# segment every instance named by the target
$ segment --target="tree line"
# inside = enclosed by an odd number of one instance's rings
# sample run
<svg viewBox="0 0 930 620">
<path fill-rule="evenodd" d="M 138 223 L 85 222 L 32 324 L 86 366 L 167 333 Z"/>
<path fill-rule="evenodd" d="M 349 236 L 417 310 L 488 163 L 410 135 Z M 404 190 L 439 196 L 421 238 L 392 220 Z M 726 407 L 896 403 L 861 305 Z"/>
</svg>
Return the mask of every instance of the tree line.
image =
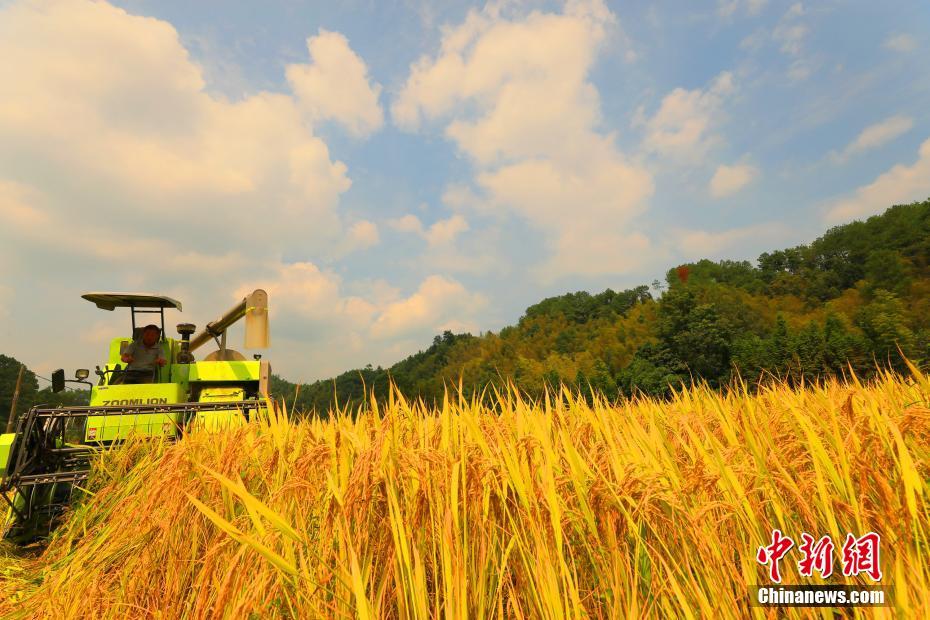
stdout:
<svg viewBox="0 0 930 620">
<path fill-rule="evenodd" d="M 547 298 L 528 308 L 515 325 L 479 335 L 445 332 L 436 336 L 430 346 L 387 368 L 367 366 L 300 387 L 273 374 L 271 391 L 299 411 L 325 413 L 335 406 L 355 407 L 368 394 L 385 400 L 392 381 L 405 396 L 438 403 L 447 389 L 462 387 L 468 398 L 512 382 L 530 395 L 541 396 L 545 389 L 562 385 L 588 393 L 599 392 L 610 397 L 627 397 L 641 393 L 662 397 L 684 382 L 701 381 L 720 388 L 738 379 L 752 385 L 771 377 L 794 384 L 853 371 L 865 379 L 883 367 L 907 373 L 904 357 L 923 367 L 930 363 L 930 205 L 929 201 L 891 207 L 881 215 L 832 228 L 809 244 L 762 253 L 755 262 L 702 260 L 669 268 L 664 280 L 622 291 L 578 292 Z M 18 408 L 22 412 L 34 404 L 82 404 L 87 398 L 81 391 L 53 395 L 48 387 L 40 390 L 35 373 L 26 371 Z M 0 425 L 5 423 L 20 362 L 0 354 Z"/>
<path fill-rule="evenodd" d="M 51 406 L 87 405 L 89 401 L 87 390 L 67 390 L 57 394 L 52 392 L 50 384 L 40 389 L 38 376 L 31 370 L 24 368 L 16 410 L 17 417 L 33 406 L 41 404 Z M 20 368 L 25 366 L 18 360 L 6 355 L 0 354 L 0 432 L 4 431 L 10 415 L 13 397 Z"/>
<path fill-rule="evenodd" d="M 617 292 L 609 289 L 596 295 L 580 291 L 546 299 L 528 308 L 516 324 L 477 336 L 447 332 L 436 336 L 429 347 L 387 368 L 369 366 L 299 387 L 275 375 L 272 390 L 300 410 L 324 413 L 335 405 L 355 407 L 372 389 L 376 398 L 386 398 L 392 380 L 405 396 L 440 402 L 447 387 L 457 389 L 460 382 L 468 397 L 510 381 L 532 395 L 541 395 L 547 386 L 565 385 L 583 391 L 596 391 L 615 398 L 639 393 L 667 396 L 674 387 L 696 380 L 721 388 L 739 378 L 752 386 L 769 377 L 795 384 L 853 371 L 865 379 L 882 367 L 908 372 L 902 354 L 914 363 L 925 365 L 930 361 L 930 200 L 889 208 L 883 214 L 832 228 L 810 244 L 762 253 L 756 261 L 704 260 L 669 268 L 664 281 Z"/>
</svg>

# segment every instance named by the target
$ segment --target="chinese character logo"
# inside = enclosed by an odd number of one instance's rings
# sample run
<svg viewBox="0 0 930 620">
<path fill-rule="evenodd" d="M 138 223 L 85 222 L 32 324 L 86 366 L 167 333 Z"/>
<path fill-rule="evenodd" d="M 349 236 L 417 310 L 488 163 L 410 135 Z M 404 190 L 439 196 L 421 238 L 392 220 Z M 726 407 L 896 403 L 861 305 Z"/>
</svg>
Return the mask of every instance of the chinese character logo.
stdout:
<svg viewBox="0 0 930 620">
<path fill-rule="evenodd" d="M 804 556 L 798 563 L 800 576 L 811 577 L 814 570 L 818 571 L 822 578 L 828 578 L 833 572 L 833 555 L 834 545 L 831 539 L 827 534 L 814 543 L 814 537 L 807 533 L 801 533 L 802 543 L 799 547 Z"/>
<path fill-rule="evenodd" d="M 772 533 L 772 541 L 770 545 L 758 548 L 756 559 L 762 565 L 770 564 L 770 579 L 776 583 L 781 583 L 781 576 L 779 568 L 779 562 L 795 544 L 791 538 L 783 536 L 781 530 L 775 529 Z"/>
<path fill-rule="evenodd" d="M 880 581 L 882 577 L 880 566 L 880 536 L 872 531 L 857 539 L 852 533 L 848 534 L 842 550 L 843 556 L 843 576 L 855 576 L 861 573 L 865 573 L 874 581 Z"/>
<path fill-rule="evenodd" d="M 882 578 L 880 566 L 880 535 L 874 532 L 870 532 L 858 538 L 849 532 L 842 548 L 842 573 L 846 578 L 865 574 L 878 583 Z M 803 577 L 812 577 L 815 571 L 823 578 L 829 578 L 834 572 L 834 542 L 828 534 L 818 539 L 805 531 L 801 536 L 801 544 L 797 547 L 803 556 L 797 563 L 799 575 Z M 795 545 L 794 541 L 779 530 L 774 528 L 771 537 L 771 544 L 757 548 L 756 560 L 759 564 L 769 567 L 769 579 L 775 583 L 781 583 L 780 562 Z"/>
</svg>

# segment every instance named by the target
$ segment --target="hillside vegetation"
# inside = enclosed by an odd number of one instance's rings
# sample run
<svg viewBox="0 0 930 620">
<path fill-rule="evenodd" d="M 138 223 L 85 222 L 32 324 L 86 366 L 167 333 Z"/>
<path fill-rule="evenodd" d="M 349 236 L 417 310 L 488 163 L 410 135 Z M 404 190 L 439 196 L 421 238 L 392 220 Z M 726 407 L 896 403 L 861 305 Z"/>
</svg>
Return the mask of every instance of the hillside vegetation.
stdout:
<svg viewBox="0 0 930 620">
<path fill-rule="evenodd" d="M 337 406 L 358 406 L 368 392 L 385 401 L 392 383 L 406 396 L 438 404 L 446 387 L 461 385 L 467 396 L 485 393 L 489 385 L 501 390 L 510 380 L 531 396 L 540 397 L 547 388 L 563 385 L 591 396 L 596 391 L 613 398 L 641 393 L 666 398 L 675 386 L 697 380 L 719 388 L 740 377 L 753 386 L 766 377 L 780 378 L 793 385 L 820 377 L 840 376 L 851 369 L 865 379 L 887 365 L 904 372 L 904 356 L 923 368 L 930 366 L 930 201 L 889 208 L 884 214 L 833 228 L 810 244 L 761 254 L 756 262 L 703 260 L 669 269 L 665 281 L 617 292 L 609 289 L 597 294 L 578 292 L 550 298 L 529 307 L 515 325 L 481 335 L 444 333 L 436 336 L 429 347 L 387 368 L 369 366 L 345 372 L 336 377 L 300 386 L 273 375 L 272 394 L 285 399 L 296 411 L 324 413 Z M 86 404 L 86 394 L 82 390 L 55 395 L 47 388 L 40 390 L 34 373 L 28 372 L 18 408 L 21 413 L 33 404 Z M 4 424 L 19 364 L 15 359 L 0 354 L 0 425 Z"/>
<path fill-rule="evenodd" d="M 528 308 L 516 325 L 479 336 L 447 332 L 436 337 L 430 347 L 386 369 L 368 367 L 346 372 L 332 379 L 299 386 L 275 377 L 274 390 L 301 409 L 325 412 L 336 403 L 358 405 L 367 387 L 384 400 L 392 379 L 404 394 L 438 403 L 446 385 L 462 385 L 468 394 L 512 380 L 530 395 L 541 396 L 546 386 L 566 385 L 586 392 L 590 387 L 612 396 L 640 393 L 667 397 L 671 387 L 692 379 L 705 380 L 714 388 L 729 384 L 738 374 L 752 385 L 771 374 L 794 384 L 817 377 L 838 376 L 851 367 L 863 378 L 887 364 L 904 371 L 901 352 L 921 366 L 930 361 L 930 200 L 891 208 L 881 215 L 833 228 L 808 245 L 760 254 L 755 264 L 744 261 L 700 261 L 669 269 L 665 282 L 618 292 L 609 290 L 593 295 L 583 291 L 550 298 Z"/>
<path fill-rule="evenodd" d="M 22 414 L 34 405 L 41 404 L 51 406 L 86 405 L 90 401 L 87 389 L 73 390 L 66 390 L 57 394 L 52 392 L 50 386 L 39 389 L 38 377 L 35 373 L 27 368 L 24 372 L 16 408 L 17 416 Z M 13 396 L 20 368 L 23 364 L 15 358 L 0 354 L 0 433 L 5 429 L 11 409 Z"/>
<path fill-rule="evenodd" d="M 11 618 L 509 618 L 771 618 L 773 610 L 750 607 L 751 585 L 769 583 L 767 570 L 754 557 L 776 528 L 798 540 L 802 531 L 842 541 L 848 533 L 880 532 L 882 584 L 894 586 L 892 608 L 843 612 L 849 617 L 929 617 L 930 569 L 926 560 L 930 531 L 930 378 L 916 370 L 911 380 L 883 372 L 870 385 L 832 380 L 802 389 L 773 384 L 754 393 L 694 387 L 661 401 L 642 399 L 615 404 L 564 393 L 533 403 L 510 390 L 496 396 L 495 410 L 452 397 L 433 410 L 397 398 L 356 411 L 291 421 L 275 416 L 216 434 L 195 430 L 178 443 L 133 442 L 101 457 L 89 486 L 92 495 L 72 512 L 39 557 L 0 557 L 0 616 Z M 784 583 L 819 583 L 819 578 L 800 577 L 793 554 L 781 562 Z M 838 570 L 826 583 L 873 584 L 866 576 L 847 578 Z M 811 609 L 787 608 L 778 617 L 812 617 Z"/>
</svg>

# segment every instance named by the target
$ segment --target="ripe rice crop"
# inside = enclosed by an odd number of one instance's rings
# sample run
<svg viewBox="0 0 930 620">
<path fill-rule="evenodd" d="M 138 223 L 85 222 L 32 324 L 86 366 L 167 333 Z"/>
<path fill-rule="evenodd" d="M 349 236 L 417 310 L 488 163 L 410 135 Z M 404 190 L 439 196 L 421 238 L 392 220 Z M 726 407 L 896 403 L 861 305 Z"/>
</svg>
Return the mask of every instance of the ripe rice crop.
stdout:
<svg viewBox="0 0 930 620">
<path fill-rule="evenodd" d="M 281 413 L 223 432 L 193 431 L 175 445 L 137 440 L 100 457 L 87 500 L 73 510 L 39 556 L 0 558 L 0 616 L 55 618 L 442 618 L 833 617 L 833 611 L 796 608 L 780 610 L 749 607 L 750 585 L 768 583 L 768 569 L 755 561 L 756 549 L 770 542 L 771 532 L 826 534 L 841 542 L 846 533 L 880 532 L 883 584 L 894 587 L 892 607 L 848 612 L 850 616 L 929 617 L 930 597 L 928 480 L 930 471 L 930 380 L 918 372 L 914 379 L 884 374 L 871 383 L 831 381 L 794 390 L 778 384 L 750 393 L 742 386 L 722 394 L 701 386 L 682 390 L 669 401 L 593 402 L 564 391 L 533 404 L 514 390 L 497 395 L 495 409 L 451 396 L 435 409 L 400 398 L 322 419 L 287 420 Z M 864 577 L 801 578 L 791 555 L 782 562 L 783 583 L 872 583 Z"/>
</svg>

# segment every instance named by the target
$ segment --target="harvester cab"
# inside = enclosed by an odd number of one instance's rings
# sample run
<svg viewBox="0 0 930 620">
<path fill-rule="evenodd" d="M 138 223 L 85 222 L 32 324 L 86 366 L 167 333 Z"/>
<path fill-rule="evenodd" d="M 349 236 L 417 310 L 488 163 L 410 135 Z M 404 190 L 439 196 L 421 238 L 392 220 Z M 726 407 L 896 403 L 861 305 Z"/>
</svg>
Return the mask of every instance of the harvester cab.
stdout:
<svg viewBox="0 0 930 620">
<path fill-rule="evenodd" d="M 145 377 L 142 372 L 133 373 L 123 366 L 120 359 L 131 343 L 141 341 L 146 315 L 158 315 L 159 338 L 157 344 L 162 358 L 169 361 L 174 361 L 172 342 L 166 337 L 165 322 L 165 308 L 182 311 L 181 302 L 166 296 L 147 294 L 123 293 L 86 293 L 82 298 L 92 302 L 100 309 L 112 311 L 118 308 L 130 308 L 131 328 L 130 337 L 120 337 L 113 340 L 109 348 L 108 357 L 102 370 L 100 366 L 96 366 L 96 373 L 99 378 L 99 386 L 105 386 L 135 383 L 161 383 L 171 379 L 169 371 L 162 373 L 160 367 L 153 368 Z M 60 383 L 52 386 L 57 392 L 64 388 Z M 64 373 L 60 372 L 58 376 L 63 377 Z"/>
<path fill-rule="evenodd" d="M 89 406 L 50 408 L 40 405 L 31 409 L 16 422 L 15 432 L 0 435 L 0 495 L 8 507 L 4 536 L 20 540 L 31 540 L 47 533 L 89 474 L 89 461 L 95 451 L 122 442 L 132 435 L 176 439 L 192 425 L 214 429 L 242 423 L 266 407 L 271 369 L 269 363 L 256 354 L 252 360 L 227 347 L 227 330 L 240 319 L 245 319 L 245 349 L 268 348 L 268 300 L 266 292 L 258 288 L 198 333 L 194 324 L 182 323 L 177 326 L 179 338 L 167 338 L 165 331 L 165 309 L 182 310 L 180 301 L 161 295 L 130 293 L 88 293 L 81 296 L 103 310 L 130 309 L 132 332 L 111 341 L 105 362 L 96 368 L 97 382 L 91 385 Z M 165 363 L 139 373 L 127 367 L 122 358 L 128 347 L 141 339 L 143 326 L 152 315 L 157 315 L 161 329 L 157 345 Z M 217 349 L 198 362 L 193 353 L 208 342 L 216 342 Z M 53 391 L 64 390 L 64 370 L 53 372 Z M 88 383 L 89 371 L 81 369 L 76 372 L 77 382 Z"/>
</svg>

